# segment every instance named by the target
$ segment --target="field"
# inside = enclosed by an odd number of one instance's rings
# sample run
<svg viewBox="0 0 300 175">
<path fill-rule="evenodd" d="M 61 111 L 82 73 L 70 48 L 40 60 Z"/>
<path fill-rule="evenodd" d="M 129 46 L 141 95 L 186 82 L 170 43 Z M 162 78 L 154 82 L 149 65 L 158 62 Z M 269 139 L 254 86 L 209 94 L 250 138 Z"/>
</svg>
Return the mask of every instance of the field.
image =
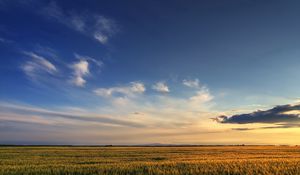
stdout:
<svg viewBox="0 0 300 175">
<path fill-rule="evenodd" d="M 134 175 L 155 174 L 168 174 L 172 175 L 181 174 L 264 174 L 293 175 L 300 174 L 300 147 L 278 146 L 224 146 L 190 147 L 49 147 L 23 147 L 0 147 L 0 173 L 5 175 L 14 174 L 75 174 L 79 175 L 84 174 L 130 174 Z"/>
</svg>

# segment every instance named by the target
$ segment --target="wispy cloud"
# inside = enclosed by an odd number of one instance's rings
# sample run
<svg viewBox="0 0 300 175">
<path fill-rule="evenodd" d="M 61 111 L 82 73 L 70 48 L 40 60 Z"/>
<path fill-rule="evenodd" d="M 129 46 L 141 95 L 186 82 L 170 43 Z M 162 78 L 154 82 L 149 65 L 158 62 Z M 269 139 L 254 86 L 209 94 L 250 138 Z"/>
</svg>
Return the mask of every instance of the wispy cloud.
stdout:
<svg viewBox="0 0 300 175">
<path fill-rule="evenodd" d="M 69 27 L 74 30 L 81 32 L 83 32 L 85 31 L 86 23 L 83 18 L 83 16 L 77 15 L 76 15 L 73 13 L 67 13 L 54 1 L 50 1 L 49 4 L 48 4 L 43 8 L 42 9 L 41 13 L 47 17 L 51 19 L 53 19 L 60 23 Z"/>
<path fill-rule="evenodd" d="M 72 29 L 88 36 L 94 39 L 102 44 L 107 44 L 110 38 L 114 36 L 118 31 L 119 30 L 115 21 L 109 18 L 102 15 L 90 13 L 85 13 L 65 11 L 54 1 L 51 1 L 47 6 L 43 8 L 42 13 L 43 14 L 47 17 L 53 19 L 62 24 Z"/>
<path fill-rule="evenodd" d="M 35 50 L 33 51 L 37 54 L 43 55 L 44 57 L 48 57 L 52 59 L 56 59 L 54 60 L 58 61 L 58 53 L 55 49 L 45 46 L 38 44 L 36 44 L 36 45 L 33 50 Z"/>
<path fill-rule="evenodd" d="M 37 64 L 41 65 L 41 67 L 43 67 L 47 72 L 52 73 L 56 72 L 57 70 L 55 66 L 45 58 L 36 54 L 32 52 L 24 52 L 24 54 L 32 58 Z"/>
<path fill-rule="evenodd" d="M 25 62 L 25 63 L 26 64 L 22 65 L 22 69 L 25 73 L 26 75 L 32 79 L 35 79 L 45 73 L 50 74 L 54 74 L 58 71 L 55 65 L 48 60 L 42 56 L 35 54 L 37 53 L 29 52 L 24 52 L 25 55 L 30 58 L 30 60 Z"/>
<path fill-rule="evenodd" d="M 45 77 L 49 75 L 53 78 L 51 82 L 56 83 L 61 83 L 67 79 L 75 86 L 84 87 L 86 83 L 86 78 L 91 75 L 91 70 L 96 69 L 99 73 L 103 65 L 103 61 L 87 56 L 80 55 L 76 53 L 74 54 L 76 61 L 72 63 L 66 63 L 61 61 L 58 56 L 55 50 L 44 46 L 37 45 L 33 52 L 21 52 L 28 58 L 31 60 L 26 61 L 21 67 L 25 74 L 32 80 L 36 81 L 40 80 L 45 82 Z M 50 62 L 50 59 L 55 60 L 58 66 L 62 66 L 62 69 L 58 70 L 57 66 Z M 68 77 L 61 74 L 58 74 L 59 72 L 69 76 Z M 71 68 L 71 73 L 70 71 Z M 49 82 L 51 81 L 46 81 Z"/>
<path fill-rule="evenodd" d="M 109 38 L 113 36 L 117 31 L 118 30 L 116 26 L 115 21 L 113 21 L 113 20 L 103 16 L 96 16 L 96 21 L 94 35 L 93 35 L 96 40 L 103 44 L 105 44 L 107 43 Z"/>
<path fill-rule="evenodd" d="M 86 27 L 86 23 L 83 18 L 83 17 L 76 15 L 71 15 L 70 20 L 71 24 L 74 28 L 76 30 L 81 32 L 85 32 L 87 25 Z"/>
<path fill-rule="evenodd" d="M 200 83 L 198 79 L 191 80 L 185 79 L 182 81 L 183 85 L 184 85 L 188 87 L 195 88 L 200 88 Z"/>
<path fill-rule="evenodd" d="M 170 92 L 169 88 L 166 84 L 165 82 L 159 82 L 155 83 L 152 87 L 152 89 L 158 92 L 165 93 L 166 93 Z"/>
<path fill-rule="evenodd" d="M 106 88 L 99 88 L 94 90 L 94 93 L 99 96 L 104 97 L 112 97 L 119 94 L 129 97 L 135 96 L 137 94 L 141 94 L 145 92 L 146 90 L 146 89 L 143 83 L 139 82 L 131 82 L 130 85 L 125 86 L 121 86 Z"/>
<path fill-rule="evenodd" d="M 0 37 L 0 42 L 5 43 L 13 43 L 13 41 L 5 38 Z"/>
</svg>

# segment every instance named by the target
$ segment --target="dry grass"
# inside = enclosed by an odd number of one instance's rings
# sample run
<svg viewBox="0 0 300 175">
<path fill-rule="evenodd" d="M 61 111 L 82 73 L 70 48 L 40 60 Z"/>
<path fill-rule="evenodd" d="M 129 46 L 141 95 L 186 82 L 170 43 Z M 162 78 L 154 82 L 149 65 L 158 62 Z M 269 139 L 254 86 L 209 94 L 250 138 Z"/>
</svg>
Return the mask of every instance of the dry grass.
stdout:
<svg viewBox="0 0 300 175">
<path fill-rule="evenodd" d="M 266 174 L 291 175 L 300 174 L 300 147 L 278 146 L 222 146 L 218 147 L 0 147 L 0 174 L 39 174 L 79 174 L 130 174 L 134 175 L 155 174 L 168 174 L 172 175 L 181 174 Z"/>
</svg>

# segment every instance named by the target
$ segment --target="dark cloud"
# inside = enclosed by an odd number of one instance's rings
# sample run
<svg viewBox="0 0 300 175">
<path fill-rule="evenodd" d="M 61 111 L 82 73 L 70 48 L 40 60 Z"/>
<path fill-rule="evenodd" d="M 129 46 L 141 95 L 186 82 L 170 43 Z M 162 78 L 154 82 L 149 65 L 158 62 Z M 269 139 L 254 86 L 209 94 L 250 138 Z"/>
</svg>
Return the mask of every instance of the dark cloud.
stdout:
<svg viewBox="0 0 300 175">
<path fill-rule="evenodd" d="M 300 119 L 299 114 L 286 113 L 288 112 L 296 110 L 300 110 L 300 104 L 295 105 L 291 105 L 289 104 L 287 105 L 283 105 L 277 106 L 271 109 L 263 111 L 264 110 L 259 110 L 251 113 L 245 114 L 241 114 L 230 116 L 220 116 L 212 119 L 220 123 L 244 124 L 255 123 L 268 123 L 268 124 L 285 123 L 279 127 L 290 127 L 292 126 L 294 127 L 296 126 L 292 124 L 295 123 L 300 123 Z M 299 126 L 298 124 L 297 127 Z"/>
</svg>

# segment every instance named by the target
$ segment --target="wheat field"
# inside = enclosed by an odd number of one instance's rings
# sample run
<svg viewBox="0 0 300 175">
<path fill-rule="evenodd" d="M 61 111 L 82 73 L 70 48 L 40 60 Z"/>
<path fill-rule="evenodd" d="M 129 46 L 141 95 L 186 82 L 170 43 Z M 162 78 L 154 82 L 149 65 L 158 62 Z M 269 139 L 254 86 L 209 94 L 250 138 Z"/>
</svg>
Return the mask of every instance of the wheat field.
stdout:
<svg viewBox="0 0 300 175">
<path fill-rule="evenodd" d="M 158 174 L 164 175 L 165 174 L 173 175 L 182 174 L 248 174 L 264 174 L 293 175 L 300 174 L 300 147 L 293 146 L 210 146 L 188 147 L 76 147 L 60 146 L 56 147 L 52 146 L 39 147 L 29 146 L 10 147 L 0 147 L 0 174 L 10 175 L 13 174 L 36 175 L 44 174 L 49 175 L 77 174 L 75 175 L 94 174 L 106 175 L 113 174 L 126 174 L 135 175 Z"/>
</svg>

